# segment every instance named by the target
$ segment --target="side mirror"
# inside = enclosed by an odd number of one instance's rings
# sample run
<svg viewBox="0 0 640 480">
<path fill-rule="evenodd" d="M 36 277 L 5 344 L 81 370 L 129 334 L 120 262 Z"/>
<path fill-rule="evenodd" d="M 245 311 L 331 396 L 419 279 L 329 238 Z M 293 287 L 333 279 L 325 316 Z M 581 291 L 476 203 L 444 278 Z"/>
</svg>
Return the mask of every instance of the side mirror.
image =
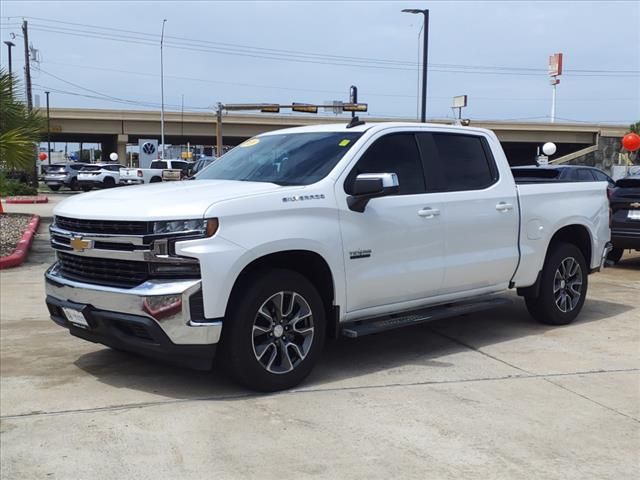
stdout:
<svg viewBox="0 0 640 480">
<path fill-rule="evenodd" d="M 366 206 L 370 199 L 390 195 L 398 192 L 399 188 L 398 176 L 394 173 L 369 173 L 358 175 L 355 180 L 352 189 L 353 194 L 346 198 L 349 209 L 360 213 L 364 212 Z"/>
</svg>

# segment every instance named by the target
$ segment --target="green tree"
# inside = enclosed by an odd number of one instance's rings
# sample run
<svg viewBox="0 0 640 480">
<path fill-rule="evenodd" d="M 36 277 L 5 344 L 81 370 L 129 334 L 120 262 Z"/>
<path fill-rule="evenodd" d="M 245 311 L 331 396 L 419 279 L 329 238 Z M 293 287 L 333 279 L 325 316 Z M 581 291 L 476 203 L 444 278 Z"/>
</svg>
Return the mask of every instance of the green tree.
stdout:
<svg viewBox="0 0 640 480">
<path fill-rule="evenodd" d="M 22 170 L 31 172 L 34 166 L 36 153 L 35 145 L 41 138 L 45 120 L 35 111 L 29 112 L 25 104 L 20 99 L 18 93 L 19 83 L 16 77 L 11 77 L 5 69 L 0 69 L 0 168 L 7 170 Z"/>
<path fill-rule="evenodd" d="M 640 121 L 639 121 L 634 124 L 631 124 L 629 128 L 631 133 L 632 132 L 638 134 L 640 134 Z"/>
</svg>

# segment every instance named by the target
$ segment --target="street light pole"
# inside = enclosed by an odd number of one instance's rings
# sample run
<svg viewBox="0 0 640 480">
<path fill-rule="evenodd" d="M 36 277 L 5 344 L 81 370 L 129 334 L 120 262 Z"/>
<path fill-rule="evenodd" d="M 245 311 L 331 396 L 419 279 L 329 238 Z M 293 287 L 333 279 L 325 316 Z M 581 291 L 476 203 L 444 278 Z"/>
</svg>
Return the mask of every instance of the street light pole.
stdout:
<svg viewBox="0 0 640 480">
<path fill-rule="evenodd" d="M 51 163 L 51 154 L 50 131 L 50 113 L 49 98 L 50 92 L 45 90 L 46 98 L 47 121 L 47 146 L 48 144 L 47 152 L 48 164 L 50 167 Z"/>
<path fill-rule="evenodd" d="M 422 124 L 426 122 L 426 108 L 427 86 L 427 72 L 428 50 L 429 22 L 429 10 L 427 9 L 422 10 L 418 9 L 403 9 L 402 13 L 420 14 L 424 14 L 424 25 L 423 48 L 423 60 L 422 83 L 422 99 L 421 120 Z"/>
<path fill-rule="evenodd" d="M 5 41 L 3 42 L 7 45 L 8 53 L 8 65 L 9 69 L 8 69 L 10 77 L 12 74 L 12 49 L 15 45 L 13 42 L 9 41 Z"/>
<path fill-rule="evenodd" d="M 164 30 L 165 24 L 167 20 L 164 18 L 162 25 L 162 29 L 160 47 L 160 57 L 161 79 L 161 145 L 162 143 L 161 159 L 164 160 L 165 156 L 165 148 L 164 125 L 164 84 L 163 61 L 163 50 Z"/>
</svg>

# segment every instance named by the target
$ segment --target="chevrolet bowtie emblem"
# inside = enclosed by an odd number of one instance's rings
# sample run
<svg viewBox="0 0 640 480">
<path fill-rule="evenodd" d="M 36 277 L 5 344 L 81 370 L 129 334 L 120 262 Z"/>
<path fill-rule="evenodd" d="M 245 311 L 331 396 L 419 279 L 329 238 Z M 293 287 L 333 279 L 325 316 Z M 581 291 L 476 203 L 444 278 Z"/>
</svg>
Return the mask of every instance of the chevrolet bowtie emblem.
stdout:
<svg viewBox="0 0 640 480">
<path fill-rule="evenodd" d="M 85 250 L 85 249 L 89 249 L 92 248 L 92 241 L 89 240 L 85 240 L 81 237 L 75 237 L 70 240 L 70 246 L 74 249 L 72 250 L 81 252 Z"/>
<path fill-rule="evenodd" d="M 630 204 L 630 207 L 635 208 L 640 208 L 640 202 L 635 202 Z"/>
</svg>

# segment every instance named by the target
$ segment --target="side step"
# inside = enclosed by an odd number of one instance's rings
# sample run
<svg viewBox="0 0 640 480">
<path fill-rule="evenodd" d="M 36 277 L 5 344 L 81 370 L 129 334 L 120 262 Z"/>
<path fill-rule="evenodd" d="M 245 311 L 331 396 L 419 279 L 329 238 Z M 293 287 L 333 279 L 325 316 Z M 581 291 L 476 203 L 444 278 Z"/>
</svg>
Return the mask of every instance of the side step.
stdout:
<svg viewBox="0 0 640 480">
<path fill-rule="evenodd" d="M 367 335 L 424 323 L 435 320 L 467 314 L 507 305 L 513 302 L 505 297 L 457 304 L 451 304 L 381 317 L 356 321 L 345 324 L 341 331 L 342 335 L 349 338 L 356 338 Z"/>
</svg>

